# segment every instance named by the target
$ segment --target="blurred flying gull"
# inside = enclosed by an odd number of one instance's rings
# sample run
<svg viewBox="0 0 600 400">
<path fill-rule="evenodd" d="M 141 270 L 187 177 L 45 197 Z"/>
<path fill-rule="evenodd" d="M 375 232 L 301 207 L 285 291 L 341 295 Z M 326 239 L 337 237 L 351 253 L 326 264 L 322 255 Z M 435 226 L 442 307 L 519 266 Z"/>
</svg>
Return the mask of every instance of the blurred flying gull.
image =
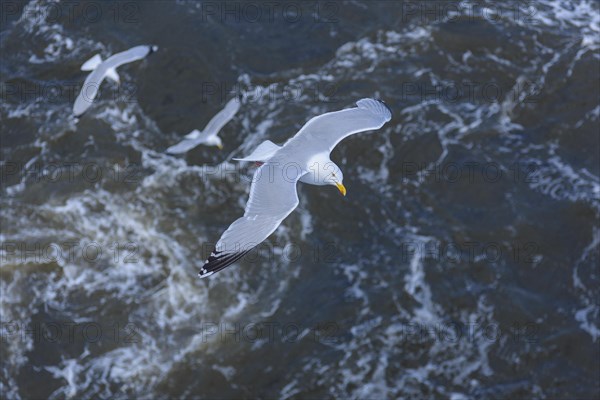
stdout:
<svg viewBox="0 0 600 400">
<path fill-rule="evenodd" d="M 211 275 L 237 261 L 273 233 L 280 224 L 298 205 L 297 185 L 298 181 L 314 185 L 334 185 L 345 196 L 347 191 L 343 184 L 343 175 L 339 167 L 330 160 L 330 152 L 342 140 L 351 134 L 380 128 L 391 119 L 391 110 L 381 101 L 367 98 L 359 100 L 356 107 L 328 113 L 315 117 L 308 121 L 296 135 L 291 138 L 281 147 L 267 140 L 257 147 L 249 156 L 235 160 L 256 162 L 261 164 L 254 174 L 244 215 L 232 223 L 223 234 L 209 257 L 201 268 L 198 276 L 203 277 Z"/>
<path fill-rule="evenodd" d="M 97 54 L 85 62 L 81 67 L 81 71 L 92 71 L 86 79 L 80 93 L 75 101 L 73 109 L 73 114 L 77 117 L 81 116 L 92 104 L 98 92 L 100 86 L 105 77 L 110 79 L 119 84 L 121 80 L 115 69 L 124 64 L 143 59 L 148 55 L 158 50 L 158 46 L 141 45 L 113 55 L 103 61 L 100 55 Z"/>
<path fill-rule="evenodd" d="M 237 98 L 233 98 L 226 104 L 224 108 L 213 117 L 202 131 L 195 129 L 184 137 L 184 140 L 168 148 L 165 152 L 172 154 L 182 154 L 201 144 L 217 146 L 220 150 L 223 148 L 221 138 L 217 135 L 224 125 L 232 119 L 240 108 L 240 100 Z"/>
</svg>

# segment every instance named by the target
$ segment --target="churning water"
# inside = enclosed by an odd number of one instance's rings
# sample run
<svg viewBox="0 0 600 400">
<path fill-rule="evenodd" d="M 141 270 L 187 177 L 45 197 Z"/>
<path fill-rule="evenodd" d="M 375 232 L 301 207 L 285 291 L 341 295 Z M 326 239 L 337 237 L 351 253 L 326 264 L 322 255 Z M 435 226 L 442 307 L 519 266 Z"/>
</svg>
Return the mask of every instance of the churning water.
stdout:
<svg viewBox="0 0 600 400">
<path fill-rule="evenodd" d="M 1 344 L 0 390 L 5 398 L 170 398 L 177 397 L 230 398 L 590 398 L 598 396 L 600 322 L 599 287 L 600 206 L 599 125 L 600 8 L 595 0 L 439 2 L 427 1 L 261 2 L 169 1 L 117 2 L 2 1 L 1 58 Z M 314 115 L 347 107 L 364 96 L 385 99 L 395 115 L 380 131 L 348 137 L 331 155 L 344 172 L 348 196 L 343 199 L 335 188 L 299 185 L 300 206 L 266 242 L 240 262 L 203 281 L 196 272 L 221 233 L 243 212 L 253 166 L 239 166 L 230 158 L 246 154 L 265 139 L 281 144 Z M 160 50 L 143 61 L 120 67 L 121 86 L 106 81 L 96 102 L 79 121 L 71 117 L 72 103 L 86 75 L 78 67 L 95 53 L 104 57 L 140 44 L 157 44 Z M 234 94 L 243 96 L 240 112 L 222 131 L 225 150 L 201 146 L 180 158 L 163 153 L 195 127 L 200 129 Z"/>
</svg>

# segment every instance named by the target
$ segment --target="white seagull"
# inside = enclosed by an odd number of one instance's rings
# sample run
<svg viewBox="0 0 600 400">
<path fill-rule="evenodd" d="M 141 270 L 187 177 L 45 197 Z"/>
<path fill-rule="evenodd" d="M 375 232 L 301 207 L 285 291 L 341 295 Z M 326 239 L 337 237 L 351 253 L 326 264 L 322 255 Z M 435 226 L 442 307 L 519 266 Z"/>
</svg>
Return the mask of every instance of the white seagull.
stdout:
<svg viewBox="0 0 600 400">
<path fill-rule="evenodd" d="M 240 107 L 240 100 L 234 97 L 226 104 L 224 108 L 213 117 L 202 131 L 195 129 L 184 137 L 184 140 L 168 148 L 165 152 L 172 154 L 182 154 L 201 144 L 217 146 L 220 150 L 223 148 L 221 139 L 218 135 L 218 133 L 222 128 L 226 124 L 235 116 Z"/>
<path fill-rule="evenodd" d="M 273 233 L 280 224 L 298 205 L 297 185 L 298 181 L 314 185 L 334 185 L 345 196 L 347 191 L 343 184 L 343 175 L 339 167 L 330 160 L 330 152 L 343 139 L 351 134 L 380 128 L 391 119 L 391 110 L 381 101 L 367 98 L 359 100 L 356 107 L 328 113 L 310 119 L 295 136 L 291 138 L 281 147 L 267 140 L 257 147 L 250 156 L 236 160 L 263 163 L 255 172 L 251 185 L 249 199 L 246 205 L 244 215 L 231 224 L 218 241 L 214 250 L 201 268 L 198 276 L 203 277 L 211 275 L 237 261 Z"/>
<path fill-rule="evenodd" d="M 92 57 L 81 66 L 81 71 L 92 71 L 86 79 L 80 93 L 75 101 L 73 109 L 73 114 L 77 117 L 81 116 L 92 104 L 98 92 L 100 86 L 105 77 L 110 79 L 119 84 L 120 80 L 119 76 L 116 71 L 116 68 L 124 64 L 143 59 L 148 55 L 158 50 L 158 46 L 141 45 L 113 55 L 103 61 L 99 54 Z"/>
</svg>

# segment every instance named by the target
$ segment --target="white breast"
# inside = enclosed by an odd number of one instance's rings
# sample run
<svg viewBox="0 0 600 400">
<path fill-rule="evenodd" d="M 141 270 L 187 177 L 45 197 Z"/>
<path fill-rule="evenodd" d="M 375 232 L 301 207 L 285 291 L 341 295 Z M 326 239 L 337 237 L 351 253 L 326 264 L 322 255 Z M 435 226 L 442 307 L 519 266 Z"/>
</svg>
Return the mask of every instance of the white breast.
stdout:
<svg viewBox="0 0 600 400">
<path fill-rule="evenodd" d="M 322 153 L 311 157 L 303 168 L 308 172 L 299 179 L 303 182 L 314 185 L 327 185 L 325 178 L 331 175 L 331 173 L 335 170 L 336 166 L 330 159 L 328 153 Z"/>
</svg>

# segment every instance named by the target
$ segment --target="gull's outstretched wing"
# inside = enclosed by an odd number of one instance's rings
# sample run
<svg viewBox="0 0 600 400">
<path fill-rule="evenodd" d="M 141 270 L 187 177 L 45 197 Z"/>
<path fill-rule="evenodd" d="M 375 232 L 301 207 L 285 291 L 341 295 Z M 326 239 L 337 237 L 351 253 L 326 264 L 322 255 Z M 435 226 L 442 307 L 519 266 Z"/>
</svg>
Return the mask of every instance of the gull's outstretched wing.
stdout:
<svg viewBox="0 0 600 400">
<path fill-rule="evenodd" d="M 391 119 L 392 114 L 389 108 L 382 101 L 368 98 L 360 100 L 356 103 L 358 107 L 322 114 L 311 119 L 302 127 L 300 131 L 285 144 L 284 148 L 288 143 L 301 142 L 305 143 L 310 142 L 313 148 L 321 148 L 331 150 L 342 140 L 352 134 L 365 131 L 378 129 Z"/>
<path fill-rule="evenodd" d="M 240 102 L 238 98 L 235 97 L 229 101 L 222 110 L 215 115 L 208 123 L 203 131 L 205 133 L 210 136 L 211 135 L 216 135 L 224 125 L 232 119 L 240 108 Z"/>
<path fill-rule="evenodd" d="M 84 113 L 92 104 L 98 92 L 100 85 L 109 72 L 114 72 L 117 67 L 123 64 L 141 59 L 153 52 L 158 48 L 154 46 L 143 45 L 134 47 L 126 51 L 115 54 L 99 64 L 88 76 L 84 82 L 82 89 L 75 101 L 73 109 L 73 114 L 78 117 Z"/>
<path fill-rule="evenodd" d="M 148 55 L 156 51 L 159 48 L 156 46 L 144 45 L 140 45 L 119 53 L 117 53 L 111 56 L 104 61 L 103 66 L 107 69 L 114 69 L 124 64 L 143 59 Z"/>
<path fill-rule="evenodd" d="M 75 101 L 73 109 L 73 113 L 77 118 L 81 115 L 92 105 L 93 101 L 97 95 L 100 85 L 106 76 L 106 69 L 100 64 L 97 68 L 92 71 L 85 80 L 81 90 Z"/>
<path fill-rule="evenodd" d="M 267 163 L 256 170 L 251 187 L 249 199 L 246 205 L 244 216 L 238 219 L 225 231 L 216 245 L 214 250 L 199 272 L 199 277 L 206 277 L 234 263 L 267 238 L 298 205 L 297 183 L 301 176 L 292 170 L 288 171 L 280 166 Z"/>
<path fill-rule="evenodd" d="M 206 140 L 210 135 L 203 132 L 197 130 L 193 130 L 193 131 L 186 135 L 183 140 L 176 144 L 167 148 L 166 152 L 170 154 L 180 154 L 185 153 L 195 147 L 202 143 L 206 142 Z"/>
</svg>

